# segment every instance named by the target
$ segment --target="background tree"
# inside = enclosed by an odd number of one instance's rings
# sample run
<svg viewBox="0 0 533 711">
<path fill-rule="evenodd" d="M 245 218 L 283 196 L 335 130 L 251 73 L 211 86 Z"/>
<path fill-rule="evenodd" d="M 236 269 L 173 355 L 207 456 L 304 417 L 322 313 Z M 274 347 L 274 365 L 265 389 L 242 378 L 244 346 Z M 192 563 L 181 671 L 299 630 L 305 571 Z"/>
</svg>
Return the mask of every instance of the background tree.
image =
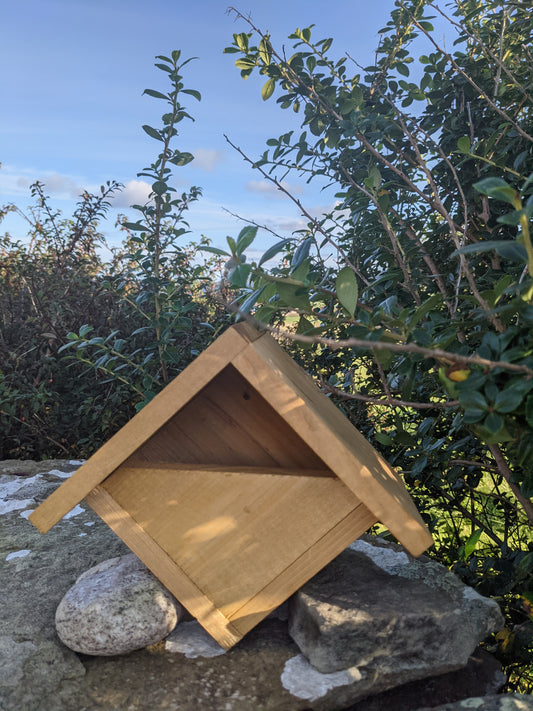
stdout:
<svg viewBox="0 0 533 711">
<path fill-rule="evenodd" d="M 533 600 L 533 503 L 533 252 L 528 228 L 533 211 L 531 12 L 522 4 L 481 0 L 455 1 L 449 16 L 428 0 L 399 0 L 382 35 L 375 65 L 361 68 L 353 57 L 331 58 L 332 39 L 313 39 L 312 28 L 298 29 L 290 36 L 295 52 L 289 57 L 243 15 L 249 31 L 237 34 L 226 52 L 238 55 L 236 64 L 244 78 L 256 71 L 266 77 L 261 96 L 265 101 L 278 92 L 279 106 L 302 114 L 302 132 L 269 139 L 263 156 L 254 160 L 234 146 L 251 165 L 290 197 L 308 220 L 307 229 L 290 240 L 280 240 L 256 263 L 241 259 L 251 228 L 229 243 L 228 283 L 238 291 L 235 306 L 286 339 L 309 346 L 299 356 L 352 419 L 400 471 L 434 532 L 437 556 L 485 594 L 497 596 L 509 613 L 509 628 L 500 638 L 503 655 L 518 646 L 531 665 L 531 623 L 528 607 Z M 319 220 L 281 182 L 291 173 L 335 186 L 337 203 Z M 434 38 L 431 13 L 445 16 L 456 36 L 451 54 Z M 430 50 L 415 61 L 413 40 L 424 37 Z M 521 667 L 516 683 L 531 683 L 530 672 Z M 274 268 L 266 265 L 278 252 L 283 257 Z"/>
<path fill-rule="evenodd" d="M 84 193 L 71 221 L 50 210 L 48 199 L 39 183 L 32 188 L 38 204 L 27 218 L 30 239 L 23 244 L 6 235 L 0 243 L 0 447 L 0 458 L 36 458 L 56 456 L 88 457 L 208 344 L 230 319 L 213 298 L 211 276 L 214 264 L 205 264 L 195 245 L 182 243 L 189 229 L 184 217 L 191 203 L 200 197 L 200 188 L 193 187 L 179 196 L 173 187 L 171 166 L 183 166 L 194 157 L 173 147 L 179 122 L 190 116 L 180 102 L 183 94 L 200 100 L 199 91 L 184 88 L 182 77 L 179 50 L 169 56 L 159 56 L 157 66 L 168 82 L 167 94 L 150 88 L 144 93 L 166 104 L 160 127 L 143 126 L 144 131 L 162 146 L 153 163 L 138 175 L 151 179 L 152 191 L 145 205 L 132 206 L 141 215 L 135 223 L 122 218 L 119 225 L 125 236 L 121 249 L 115 251 L 112 263 L 105 263 L 98 248 L 105 242 L 99 226 L 109 206 L 109 199 L 120 186 L 114 182 L 102 187 L 99 196 Z M 7 206 L 0 211 L 0 217 L 16 207 Z"/>
</svg>

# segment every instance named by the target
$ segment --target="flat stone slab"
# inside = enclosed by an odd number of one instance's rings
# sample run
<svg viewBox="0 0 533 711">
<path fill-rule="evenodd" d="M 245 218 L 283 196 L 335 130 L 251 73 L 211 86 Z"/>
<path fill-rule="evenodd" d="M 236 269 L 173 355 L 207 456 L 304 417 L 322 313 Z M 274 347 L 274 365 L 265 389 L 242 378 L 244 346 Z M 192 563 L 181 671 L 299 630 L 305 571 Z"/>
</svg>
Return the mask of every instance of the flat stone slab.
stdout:
<svg viewBox="0 0 533 711">
<path fill-rule="evenodd" d="M 357 687 L 361 698 L 418 679 L 444 673 L 463 667 L 480 642 L 503 626 L 504 620 L 496 602 L 479 595 L 442 566 L 424 557 L 413 559 L 400 546 L 366 536 L 359 539 L 302 587 L 290 600 L 289 631 L 302 652 L 316 669 L 325 674 L 349 672 L 357 678 Z"/>
<path fill-rule="evenodd" d="M 3 623 L 0 635 L 0 710 L 5 711 L 71 711 L 75 709 L 82 711 L 150 711 L 154 708 L 171 711 L 197 711 L 200 707 L 214 711 L 336 711 L 349 708 L 358 697 L 357 674 L 351 670 L 322 675 L 307 662 L 288 633 L 286 615 L 270 616 L 231 650 L 223 653 L 195 621 L 181 623 L 167 639 L 149 648 L 114 657 L 87 656 L 73 652 L 62 644 L 55 632 L 54 615 L 61 599 L 81 573 L 103 561 L 130 552 L 111 530 L 83 503 L 43 537 L 26 518 L 80 463 L 65 461 L 48 462 L 0 462 L 0 560 L 2 583 L 0 614 Z M 476 690 L 469 686 L 469 695 L 490 693 L 498 687 L 493 669 Z M 451 700 L 435 693 L 434 700 Z M 401 709 L 388 702 L 383 708 Z M 453 681 L 448 684 L 459 688 L 459 682 Z"/>
<path fill-rule="evenodd" d="M 482 697 L 475 697 L 436 707 L 427 707 L 418 709 L 415 711 L 520 711 L 533 711 L 533 697 L 520 694 L 511 694 L 507 695 L 494 695 Z"/>
</svg>

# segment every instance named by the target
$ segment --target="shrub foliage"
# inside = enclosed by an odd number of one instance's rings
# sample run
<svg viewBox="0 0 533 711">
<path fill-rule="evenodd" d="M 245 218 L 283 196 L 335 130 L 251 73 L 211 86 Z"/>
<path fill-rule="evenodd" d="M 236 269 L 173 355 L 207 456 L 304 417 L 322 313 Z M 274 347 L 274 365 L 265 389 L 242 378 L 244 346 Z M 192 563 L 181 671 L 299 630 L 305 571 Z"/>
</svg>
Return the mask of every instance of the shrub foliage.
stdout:
<svg viewBox="0 0 533 711">
<path fill-rule="evenodd" d="M 256 171 L 291 198 L 307 222 L 306 228 L 271 245 L 259 261 L 245 259 L 259 226 L 250 223 L 222 250 L 203 241 L 200 247 L 225 260 L 222 282 L 215 286 L 194 245 L 184 246 L 186 209 L 201 195 L 197 187 L 178 196 L 172 186 L 172 169 L 188 163 L 193 156 L 174 147 L 178 123 L 191 117 L 181 102 L 185 96 L 200 99 L 198 91 L 184 88 L 179 51 L 156 58 L 168 89 L 145 92 L 166 105 L 160 127 L 142 127 L 161 149 L 153 163 L 138 174 L 150 180 L 152 192 L 146 204 L 134 206 L 138 220 L 121 219 L 125 242 L 109 265 L 99 258 L 100 223 L 119 184 L 108 183 L 97 196 L 84 194 L 70 221 L 51 211 L 42 184 L 32 187 L 38 204 L 29 216 L 29 243 L 4 236 L 0 245 L 0 457 L 87 456 L 143 405 L 229 322 L 229 310 L 274 333 L 402 476 L 433 533 L 434 555 L 480 592 L 498 599 L 507 616 L 507 626 L 490 644 L 512 673 L 509 688 L 531 690 L 533 683 L 533 255 L 530 230 L 533 213 L 533 90 L 530 11 L 524 4 L 488 0 L 452 0 L 446 12 L 430 0 L 397 0 L 371 67 L 360 67 L 352 56 L 335 56 L 332 39 L 315 39 L 313 27 L 299 28 L 289 37 L 294 50 L 291 56 L 248 18 L 234 11 L 245 27 L 226 49 L 244 78 L 254 73 L 263 75 L 262 100 L 275 97 L 280 107 L 301 115 L 301 129 L 268 139 L 263 155 L 251 158 L 234 146 Z M 334 188 L 335 201 L 328 213 L 317 219 L 283 181 L 291 175 Z M 455 40 L 443 46 L 433 28 L 433 20 L 446 21 Z M 224 310 L 214 295 L 233 302 Z"/>
<path fill-rule="evenodd" d="M 510 627 L 500 635 L 500 653 L 526 654 L 532 644 L 533 560 L 533 253 L 530 234 L 533 198 L 531 18 L 526 6 L 481 0 L 456 0 L 449 16 L 427 0 L 399 1 L 382 33 L 375 65 L 361 68 L 351 56 L 334 57 L 331 39 L 316 39 L 311 26 L 292 33 L 293 55 L 273 45 L 270 37 L 237 12 L 249 31 L 238 33 L 227 49 L 244 78 L 255 72 L 265 76 L 261 98 L 276 96 L 280 108 L 301 114 L 301 128 L 267 140 L 267 149 L 259 159 L 240 153 L 266 179 L 291 198 L 307 219 L 307 228 L 290 240 L 280 240 L 257 262 L 242 261 L 239 248 L 250 228 L 229 244 L 228 282 L 236 292 L 234 306 L 289 342 L 307 346 L 299 356 L 365 434 L 400 471 L 433 531 L 437 555 L 482 593 L 496 596 L 509 611 Z M 336 201 L 329 213 L 318 220 L 286 186 L 287 175 L 334 186 Z M 431 21 L 446 19 L 455 38 L 451 51 L 438 42 Z M 430 49 L 417 58 L 422 39 Z"/>
</svg>

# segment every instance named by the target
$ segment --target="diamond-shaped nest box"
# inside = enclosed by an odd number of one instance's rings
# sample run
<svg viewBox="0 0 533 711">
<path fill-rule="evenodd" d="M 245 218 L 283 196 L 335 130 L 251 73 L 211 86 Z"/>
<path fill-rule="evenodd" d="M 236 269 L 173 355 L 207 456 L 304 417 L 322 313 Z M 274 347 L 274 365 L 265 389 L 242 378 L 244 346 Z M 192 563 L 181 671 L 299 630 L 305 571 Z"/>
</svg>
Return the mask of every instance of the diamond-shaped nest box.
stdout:
<svg viewBox="0 0 533 711">
<path fill-rule="evenodd" d="M 230 647 L 377 521 L 383 523 L 413 555 L 420 555 L 433 541 L 404 486 L 384 460 L 305 373 L 269 335 L 259 333 L 244 323 L 227 330 L 31 514 L 30 520 L 44 534 L 83 498 L 223 647 Z"/>
</svg>

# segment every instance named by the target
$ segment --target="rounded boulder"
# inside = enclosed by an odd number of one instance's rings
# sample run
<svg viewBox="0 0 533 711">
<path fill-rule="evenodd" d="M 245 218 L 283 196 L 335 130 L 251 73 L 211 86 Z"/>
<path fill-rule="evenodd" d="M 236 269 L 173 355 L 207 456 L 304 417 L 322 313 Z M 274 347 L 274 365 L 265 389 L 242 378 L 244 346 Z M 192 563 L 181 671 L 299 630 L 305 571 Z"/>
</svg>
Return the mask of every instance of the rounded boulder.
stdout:
<svg viewBox="0 0 533 711">
<path fill-rule="evenodd" d="M 128 653 L 159 642 L 172 631 L 183 615 L 183 609 L 177 601 L 133 553 L 102 562 L 81 575 L 65 595 L 57 608 L 55 618 L 56 631 L 62 642 L 73 651 L 89 655 L 109 656 Z"/>
</svg>

